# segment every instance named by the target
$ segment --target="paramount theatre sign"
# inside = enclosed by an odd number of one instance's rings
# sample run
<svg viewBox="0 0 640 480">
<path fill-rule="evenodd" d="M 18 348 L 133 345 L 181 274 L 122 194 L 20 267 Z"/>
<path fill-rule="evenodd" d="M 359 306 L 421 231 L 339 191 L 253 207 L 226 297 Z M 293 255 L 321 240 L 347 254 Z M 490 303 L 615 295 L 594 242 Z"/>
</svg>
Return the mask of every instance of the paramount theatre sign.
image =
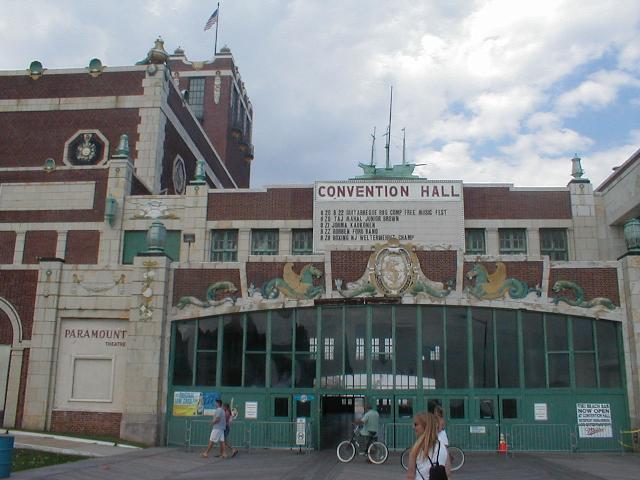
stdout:
<svg viewBox="0 0 640 480">
<path fill-rule="evenodd" d="M 437 181 L 416 179 L 379 181 L 357 180 L 338 182 L 316 182 L 314 190 L 314 250 L 318 252 L 339 249 L 350 246 L 371 245 L 386 242 L 393 238 L 425 247 L 453 249 L 462 249 L 464 245 L 464 226 L 462 181 Z"/>
</svg>

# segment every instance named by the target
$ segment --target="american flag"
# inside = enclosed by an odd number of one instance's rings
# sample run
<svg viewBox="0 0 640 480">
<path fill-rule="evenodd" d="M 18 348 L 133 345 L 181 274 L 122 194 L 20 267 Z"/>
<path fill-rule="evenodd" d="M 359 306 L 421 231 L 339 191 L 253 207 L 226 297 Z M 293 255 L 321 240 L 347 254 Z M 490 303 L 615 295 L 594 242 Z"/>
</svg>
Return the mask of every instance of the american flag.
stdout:
<svg viewBox="0 0 640 480">
<path fill-rule="evenodd" d="M 219 7 L 218 7 L 209 18 L 204 27 L 204 31 L 206 31 L 216 24 L 218 20 L 218 15 Z"/>
</svg>

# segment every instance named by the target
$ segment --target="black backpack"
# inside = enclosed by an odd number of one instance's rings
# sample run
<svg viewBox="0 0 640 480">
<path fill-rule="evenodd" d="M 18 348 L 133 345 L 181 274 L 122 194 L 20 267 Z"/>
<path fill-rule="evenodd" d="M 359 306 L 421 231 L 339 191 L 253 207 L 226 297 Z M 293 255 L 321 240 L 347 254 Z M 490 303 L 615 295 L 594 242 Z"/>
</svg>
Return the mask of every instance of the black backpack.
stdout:
<svg viewBox="0 0 640 480">
<path fill-rule="evenodd" d="M 431 460 L 431 458 L 427 456 L 428 460 L 431 465 L 429 472 L 429 480 L 447 480 L 448 478 L 446 471 L 445 466 L 439 464 L 440 443 L 438 440 L 438 450 L 436 456 L 436 460 L 435 465 Z M 417 468 L 416 470 L 420 476 L 424 480 L 424 478 L 421 473 Z"/>
</svg>

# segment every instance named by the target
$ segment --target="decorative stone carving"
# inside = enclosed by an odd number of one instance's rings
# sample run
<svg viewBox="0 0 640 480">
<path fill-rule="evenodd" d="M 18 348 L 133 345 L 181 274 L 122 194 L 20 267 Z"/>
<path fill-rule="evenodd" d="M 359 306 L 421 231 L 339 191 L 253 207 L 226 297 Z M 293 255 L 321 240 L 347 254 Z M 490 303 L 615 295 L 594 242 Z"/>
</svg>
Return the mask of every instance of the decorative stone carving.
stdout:
<svg viewBox="0 0 640 480">
<path fill-rule="evenodd" d="M 234 294 L 238 291 L 233 283 L 229 281 L 221 281 L 210 285 L 206 292 L 206 297 L 204 301 L 199 300 L 197 297 L 191 296 L 182 296 L 176 306 L 179 309 L 183 309 L 189 305 L 193 305 L 204 308 L 219 306 L 228 303 L 235 305 L 237 298 Z M 223 298 L 219 298 L 220 295 L 232 294 Z"/>
<path fill-rule="evenodd" d="M 73 292 L 74 294 L 77 286 L 88 292 L 95 293 L 101 293 L 106 292 L 118 287 L 118 293 L 120 294 L 124 293 L 124 286 L 126 282 L 126 274 L 121 274 L 118 278 L 112 279 L 111 274 L 103 275 L 108 278 L 101 278 L 100 276 L 102 272 L 98 272 L 92 280 L 85 280 L 85 277 L 77 273 L 72 274 Z"/>
<path fill-rule="evenodd" d="M 467 288 L 468 293 L 481 300 L 492 300 L 504 298 L 507 295 L 513 299 L 518 299 L 525 298 L 530 292 L 536 292 L 540 297 L 541 293 L 539 288 L 531 288 L 524 282 L 515 278 L 508 278 L 506 266 L 503 262 L 496 262 L 496 270 L 490 274 L 484 266 L 478 263 L 474 264 L 471 270 L 467 272 L 466 277 L 475 281 L 473 286 Z"/>
<path fill-rule="evenodd" d="M 143 264 L 146 270 L 143 274 L 143 283 L 140 294 L 142 298 L 138 308 L 141 320 L 148 320 L 152 318 L 154 309 L 152 305 L 153 293 L 152 284 L 155 278 L 155 268 L 157 265 L 157 261 L 145 261 Z"/>
<path fill-rule="evenodd" d="M 566 280 L 557 280 L 552 288 L 553 292 L 560 293 L 564 291 L 568 291 L 572 293 L 575 298 L 575 300 L 566 296 L 560 295 L 553 298 L 550 300 L 556 305 L 560 302 L 566 303 L 572 306 L 576 306 L 586 308 L 592 308 L 598 306 L 602 306 L 610 310 L 614 310 L 616 307 L 610 299 L 603 297 L 597 297 L 590 300 L 585 300 L 584 290 L 576 283 Z"/>
<path fill-rule="evenodd" d="M 289 298 L 298 299 L 309 299 L 321 297 L 325 289 L 321 286 L 313 286 L 314 279 L 323 277 L 323 273 L 311 264 L 305 265 L 298 274 L 293 271 L 293 263 L 287 262 L 283 269 L 283 277 L 272 279 L 265 283 L 262 289 L 262 296 L 266 299 L 275 299 L 282 295 Z"/>
<path fill-rule="evenodd" d="M 162 201 L 156 200 L 150 200 L 142 204 L 137 212 L 133 215 L 132 219 L 178 219 L 177 215 L 166 206 Z"/>
</svg>

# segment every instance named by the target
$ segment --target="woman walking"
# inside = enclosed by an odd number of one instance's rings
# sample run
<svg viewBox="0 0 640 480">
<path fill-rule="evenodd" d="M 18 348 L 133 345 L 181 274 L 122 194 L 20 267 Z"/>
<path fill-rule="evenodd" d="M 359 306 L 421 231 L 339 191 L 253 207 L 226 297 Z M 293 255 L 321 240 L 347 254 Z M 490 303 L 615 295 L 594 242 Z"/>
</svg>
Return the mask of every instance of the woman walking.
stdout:
<svg viewBox="0 0 640 480">
<path fill-rule="evenodd" d="M 407 476 L 407 480 L 437 480 L 429 477 L 432 466 L 440 465 L 445 467 L 446 475 L 450 476 L 450 471 L 448 460 L 447 447 L 438 440 L 439 424 L 438 418 L 434 415 L 430 413 L 420 413 L 414 417 L 414 429 L 416 436 L 416 440 L 411 450 L 409 461 Z"/>
</svg>

